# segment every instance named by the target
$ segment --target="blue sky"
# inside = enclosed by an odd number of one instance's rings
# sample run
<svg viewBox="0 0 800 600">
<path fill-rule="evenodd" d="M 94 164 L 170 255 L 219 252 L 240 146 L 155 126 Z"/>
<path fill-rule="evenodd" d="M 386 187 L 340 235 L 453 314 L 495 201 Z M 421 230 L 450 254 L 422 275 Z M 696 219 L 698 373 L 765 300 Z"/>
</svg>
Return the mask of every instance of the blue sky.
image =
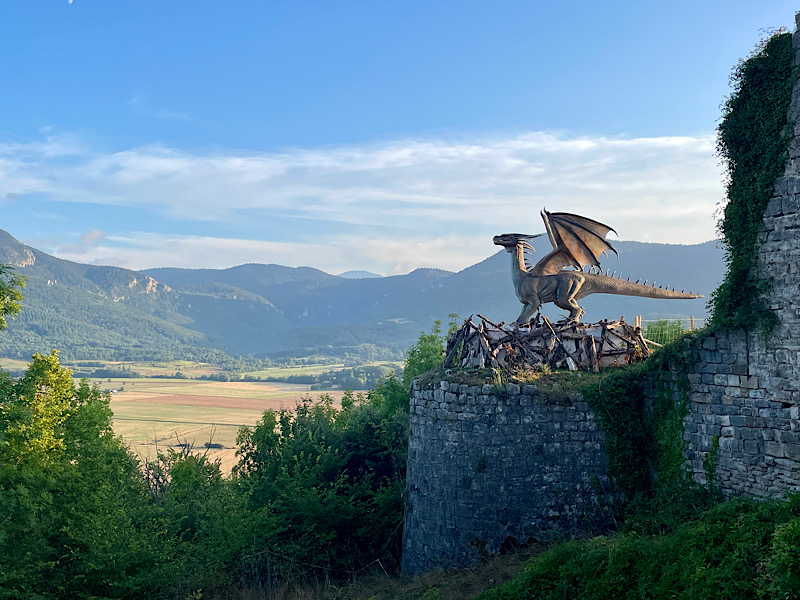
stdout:
<svg viewBox="0 0 800 600">
<path fill-rule="evenodd" d="M 491 236 L 508 230 L 541 231 L 539 209 L 575 211 L 609 223 L 622 239 L 690 243 L 711 240 L 725 176 L 714 154 L 714 132 L 733 65 L 752 50 L 767 29 L 792 28 L 796 6 L 788 1 L 472 2 L 344 2 L 93 0 L 5 0 L 0 21 L 4 50 L 0 68 L 4 92 L 0 97 L 0 226 L 26 243 L 71 260 L 139 268 L 162 266 L 225 267 L 250 261 L 315 266 L 334 273 L 358 268 L 391 275 L 426 265 L 459 270 L 495 252 Z"/>
</svg>

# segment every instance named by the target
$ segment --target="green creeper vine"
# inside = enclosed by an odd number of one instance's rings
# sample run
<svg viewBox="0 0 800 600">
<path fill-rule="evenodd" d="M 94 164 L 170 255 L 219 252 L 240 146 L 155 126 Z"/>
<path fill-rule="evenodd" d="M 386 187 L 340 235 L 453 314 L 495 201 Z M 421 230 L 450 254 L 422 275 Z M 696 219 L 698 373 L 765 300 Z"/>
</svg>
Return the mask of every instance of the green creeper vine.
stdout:
<svg viewBox="0 0 800 600">
<path fill-rule="evenodd" d="M 643 362 L 610 372 L 598 382 L 593 380 L 591 384 L 579 390 L 598 418 L 606 437 L 605 451 L 610 472 L 628 498 L 652 492 L 657 483 L 677 483 L 684 477 L 683 464 L 683 419 L 687 410 L 689 384 L 686 374 L 698 360 L 702 334 L 698 332 L 684 337 L 664 347 Z M 654 403 L 648 403 L 648 390 L 658 391 Z M 677 385 L 679 401 L 674 400 L 671 384 Z"/>
<path fill-rule="evenodd" d="M 791 132 L 789 120 L 789 108 L 795 76 L 791 64 L 793 51 L 790 33 L 777 33 L 760 44 L 754 53 L 736 67 L 731 77 L 733 92 L 724 105 L 723 118 L 718 128 L 717 149 L 728 169 L 727 202 L 719 228 L 725 246 L 728 271 L 721 285 L 711 296 L 712 328 L 758 327 L 766 334 L 778 322 L 763 297 L 768 285 L 759 278 L 756 269 L 756 240 L 768 202 L 772 198 L 775 180 L 783 174 Z"/>
</svg>

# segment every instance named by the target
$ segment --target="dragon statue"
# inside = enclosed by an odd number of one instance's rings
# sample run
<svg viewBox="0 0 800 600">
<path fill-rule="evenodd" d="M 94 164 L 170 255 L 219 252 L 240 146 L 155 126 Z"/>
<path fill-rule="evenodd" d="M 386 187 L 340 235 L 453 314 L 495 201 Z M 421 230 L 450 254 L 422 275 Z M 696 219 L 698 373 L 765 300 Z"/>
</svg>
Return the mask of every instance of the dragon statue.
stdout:
<svg viewBox="0 0 800 600">
<path fill-rule="evenodd" d="M 569 311 L 569 319 L 578 321 L 585 311 L 576 301 L 592 293 L 599 293 L 667 299 L 690 299 L 703 297 L 698 294 L 679 292 L 661 287 L 649 286 L 621 278 L 600 274 L 599 256 L 609 251 L 619 254 L 606 239 L 606 235 L 614 229 L 591 219 L 568 213 L 550 213 L 543 209 L 541 213 L 553 250 L 531 267 L 527 260 L 527 251 L 533 251 L 533 246 L 527 241 L 544 234 L 529 235 L 514 233 L 498 235 L 493 238 L 493 243 L 503 247 L 512 255 L 512 277 L 516 294 L 523 306 L 522 311 L 516 321 L 517 325 L 526 325 L 543 303 L 552 302 L 561 308 Z"/>
</svg>

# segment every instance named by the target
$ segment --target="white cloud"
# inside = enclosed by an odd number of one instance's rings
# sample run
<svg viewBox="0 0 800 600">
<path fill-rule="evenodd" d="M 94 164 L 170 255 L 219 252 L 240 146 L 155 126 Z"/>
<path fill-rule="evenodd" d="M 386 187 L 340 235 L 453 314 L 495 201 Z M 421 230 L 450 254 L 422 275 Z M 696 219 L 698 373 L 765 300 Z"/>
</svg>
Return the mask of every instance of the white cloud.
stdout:
<svg viewBox="0 0 800 600">
<path fill-rule="evenodd" d="M 64 245 L 56 250 L 59 257 L 79 262 L 120 266 L 137 270 L 160 266 L 220 268 L 251 262 L 279 264 L 289 266 L 311 266 L 333 274 L 353 267 L 389 274 L 402 274 L 421 267 L 428 267 L 458 270 L 485 258 L 498 250 L 489 239 L 478 245 L 470 236 L 448 236 L 437 239 L 389 239 L 344 237 L 331 239 L 329 243 L 288 243 L 257 240 L 195 236 L 174 236 L 149 233 L 136 233 L 130 237 L 106 237 L 107 244 L 90 246 L 74 244 Z"/>
<path fill-rule="evenodd" d="M 558 133 L 536 132 L 513 137 L 464 140 L 401 140 L 389 143 L 262 153 L 234 151 L 199 154 L 153 144 L 112 153 L 96 152 L 69 138 L 52 137 L 39 144 L 0 145 L 0 194 L 41 194 L 51 200 L 125 206 L 175 218 L 206 232 L 209 222 L 225 222 L 228 231 L 257 220 L 285 225 L 286 238 L 299 241 L 295 244 L 194 236 L 160 238 L 152 250 L 137 249 L 138 256 L 151 258 L 142 265 L 214 266 L 200 262 L 204 245 L 215 250 L 206 259 L 215 261 L 221 252 L 231 260 L 225 266 L 248 260 L 312 265 L 337 271 L 353 268 L 387 272 L 420 266 L 463 267 L 492 252 L 490 236 L 507 230 L 542 231 L 539 209 L 575 212 L 606 222 L 616 229 L 621 239 L 683 243 L 698 243 L 715 237 L 714 210 L 724 194 L 720 167 L 714 154 L 714 136 L 639 138 L 575 136 Z M 91 251 L 138 263 L 121 242 L 109 240 Z M 316 245 L 300 243 L 308 237 L 303 224 L 313 221 Z M 190 246 L 200 253 L 188 257 L 178 253 Z M 351 238 L 334 237 L 351 230 Z M 452 249 L 457 238 L 462 248 Z"/>
</svg>

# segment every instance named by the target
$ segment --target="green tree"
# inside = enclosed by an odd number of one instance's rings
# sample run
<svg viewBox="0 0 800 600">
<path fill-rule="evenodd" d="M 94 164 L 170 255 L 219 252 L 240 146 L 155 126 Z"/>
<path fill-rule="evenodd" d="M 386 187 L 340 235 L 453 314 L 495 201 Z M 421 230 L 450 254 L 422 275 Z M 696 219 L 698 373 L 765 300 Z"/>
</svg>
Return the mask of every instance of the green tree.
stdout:
<svg viewBox="0 0 800 600">
<path fill-rule="evenodd" d="M 25 375 L 16 382 L 4 374 L 0 378 L 0 598 L 135 598 L 141 589 L 161 592 L 175 574 L 169 571 L 172 548 L 147 501 L 147 493 L 136 464 L 121 441 L 113 436 L 108 396 L 85 382 L 74 388 L 69 370 L 61 368 L 55 350 L 50 356 L 35 355 Z"/>
<path fill-rule="evenodd" d="M 204 454 L 193 453 L 190 447 L 183 447 L 181 453 L 171 449 L 146 465 L 145 474 L 158 517 L 167 533 L 166 537 L 174 550 L 173 567 L 176 572 L 172 579 L 179 598 L 192 598 L 230 584 L 238 576 L 237 561 L 240 551 L 248 542 L 250 515 L 246 508 L 247 496 L 238 488 L 236 480 L 223 477 L 219 462 L 211 460 Z"/>
<path fill-rule="evenodd" d="M 16 273 L 14 269 L 8 265 L 0 264 L 0 330 L 6 329 L 7 325 L 6 317 L 15 317 L 20 311 L 23 298 L 21 290 L 25 285 L 27 277 Z"/>
<path fill-rule="evenodd" d="M 441 321 L 435 320 L 430 333 L 421 332 L 417 343 L 408 350 L 403 373 L 403 383 L 408 390 L 414 378 L 435 368 L 442 362 L 446 339 L 442 336 Z"/>
</svg>

